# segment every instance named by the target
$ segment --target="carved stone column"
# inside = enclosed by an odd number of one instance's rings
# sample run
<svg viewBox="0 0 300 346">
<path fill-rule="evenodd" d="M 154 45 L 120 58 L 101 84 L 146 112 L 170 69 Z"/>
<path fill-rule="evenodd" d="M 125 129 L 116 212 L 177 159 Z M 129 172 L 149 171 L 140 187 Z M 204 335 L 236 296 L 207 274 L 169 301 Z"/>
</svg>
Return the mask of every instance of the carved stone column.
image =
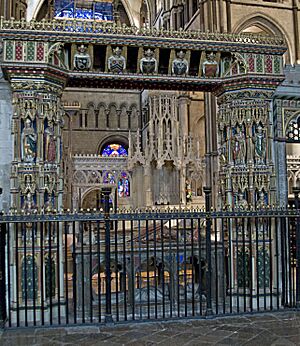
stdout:
<svg viewBox="0 0 300 346">
<path fill-rule="evenodd" d="M 248 205 L 257 206 L 260 193 L 264 193 L 264 202 L 267 204 L 276 204 L 275 187 L 274 153 L 272 112 L 271 111 L 273 90 L 258 90 L 250 89 L 243 91 L 224 92 L 218 99 L 219 108 L 218 117 L 218 137 L 220 173 L 220 186 L 224 186 L 220 193 L 222 200 L 218 202 L 220 207 L 239 208 L 239 201 L 244 200 Z"/>
<path fill-rule="evenodd" d="M 220 174 L 219 207 L 240 212 L 253 208 L 263 209 L 268 205 L 276 204 L 276 176 L 274 154 L 274 136 L 272 102 L 273 93 L 275 88 L 258 89 L 249 87 L 244 90 L 226 90 L 218 99 L 219 108 L 218 117 L 218 135 Z M 270 273 L 271 256 L 275 254 L 275 250 L 272 246 L 274 237 L 274 229 L 269 228 L 263 218 L 256 218 L 255 221 L 246 219 L 241 216 L 230 221 L 227 226 L 231 241 L 231 260 L 233 273 L 231 284 L 232 289 L 237 292 L 242 288 L 248 292 L 252 291 L 258 298 L 271 287 L 273 292 L 277 292 L 278 288 Z M 251 270 L 251 263 L 257 265 L 257 271 Z"/>
<path fill-rule="evenodd" d="M 11 85 L 13 93 L 13 106 L 14 106 L 12 131 L 14 140 L 14 155 L 12 165 L 12 208 L 29 210 L 38 208 L 57 209 L 62 207 L 63 180 L 61 162 L 61 132 L 63 125 L 63 110 L 60 103 L 60 98 L 64 85 L 51 83 L 50 81 L 44 80 L 35 81 L 30 79 L 19 82 L 12 76 L 11 81 Z"/>
</svg>

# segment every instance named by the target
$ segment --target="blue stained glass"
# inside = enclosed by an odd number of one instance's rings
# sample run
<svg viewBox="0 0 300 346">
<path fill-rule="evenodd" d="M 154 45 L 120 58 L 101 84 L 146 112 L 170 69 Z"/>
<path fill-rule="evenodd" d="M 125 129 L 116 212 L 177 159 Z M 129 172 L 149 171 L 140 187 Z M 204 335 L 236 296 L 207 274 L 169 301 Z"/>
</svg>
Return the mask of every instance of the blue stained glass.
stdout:
<svg viewBox="0 0 300 346">
<path fill-rule="evenodd" d="M 121 197 L 129 197 L 130 195 L 130 187 L 128 175 L 124 172 L 122 172 L 121 175 L 121 177 L 118 182 L 118 196 Z"/>
<path fill-rule="evenodd" d="M 92 2 L 93 3 L 86 7 L 82 6 L 78 7 L 75 0 L 55 0 L 55 18 L 68 18 L 87 19 L 91 19 L 109 21 L 113 21 L 113 4 L 110 2 L 102 2 L 100 3 L 96 1 Z"/>
<path fill-rule="evenodd" d="M 103 183 L 110 184 L 115 184 L 116 182 L 115 175 L 114 173 L 116 172 L 107 172 L 104 174 Z"/>
<path fill-rule="evenodd" d="M 101 155 L 104 157 L 126 157 L 128 156 L 128 152 L 127 151 L 122 145 L 118 144 L 108 144 L 103 150 Z"/>
</svg>

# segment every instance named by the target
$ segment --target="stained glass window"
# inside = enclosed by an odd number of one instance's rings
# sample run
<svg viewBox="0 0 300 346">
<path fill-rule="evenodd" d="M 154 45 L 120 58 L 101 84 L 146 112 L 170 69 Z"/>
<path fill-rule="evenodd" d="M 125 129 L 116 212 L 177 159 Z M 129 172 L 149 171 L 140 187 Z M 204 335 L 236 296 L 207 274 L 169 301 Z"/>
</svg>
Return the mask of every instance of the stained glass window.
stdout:
<svg viewBox="0 0 300 346">
<path fill-rule="evenodd" d="M 113 21 L 113 7 L 112 0 L 77 0 L 55 0 L 55 18 L 68 18 L 89 19 L 109 21 Z"/>
<path fill-rule="evenodd" d="M 118 182 L 118 196 L 121 197 L 129 197 L 130 195 L 130 185 L 128 176 L 124 171 L 123 173 L 122 171 L 121 176 Z"/>
<path fill-rule="evenodd" d="M 102 154 L 103 157 L 126 157 L 128 156 L 128 152 L 127 151 L 122 145 L 118 144 L 109 144 L 103 149 Z"/>
<path fill-rule="evenodd" d="M 103 183 L 108 184 L 115 184 L 116 182 L 115 173 L 114 171 L 112 172 L 105 172 L 103 176 L 104 176 L 103 179 Z"/>
</svg>

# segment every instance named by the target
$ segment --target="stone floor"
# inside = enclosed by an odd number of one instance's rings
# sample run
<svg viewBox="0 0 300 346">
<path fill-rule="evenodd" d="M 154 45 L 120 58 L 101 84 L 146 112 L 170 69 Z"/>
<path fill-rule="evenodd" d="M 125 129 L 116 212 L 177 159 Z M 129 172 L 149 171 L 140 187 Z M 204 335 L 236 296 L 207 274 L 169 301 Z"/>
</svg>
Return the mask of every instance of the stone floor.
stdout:
<svg viewBox="0 0 300 346">
<path fill-rule="evenodd" d="M 263 346 L 268 345 L 279 346 L 300 345 L 300 311 L 298 312 L 290 312 L 221 318 L 205 320 L 190 320 L 175 322 L 165 322 L 125 324 L 110 326 L 83 326 L 85 327 L 18 329 L 0 331 L 0 346 L 53 345 L 82 345 L 86 346 L 97 345 L 168 345 L 172 346 L 179 345 L 254 345 Z"/>
</svg>

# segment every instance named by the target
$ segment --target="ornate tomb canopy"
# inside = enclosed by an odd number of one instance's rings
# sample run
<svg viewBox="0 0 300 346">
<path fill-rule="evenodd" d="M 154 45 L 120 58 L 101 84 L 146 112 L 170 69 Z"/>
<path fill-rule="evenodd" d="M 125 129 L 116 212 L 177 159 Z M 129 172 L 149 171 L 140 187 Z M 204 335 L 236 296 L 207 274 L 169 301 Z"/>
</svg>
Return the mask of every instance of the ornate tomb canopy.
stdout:
<svg viewBox="0 0 300 346">
<path fill-rule="evenodd" d="M 226 34 L 192 31 L 171 31 L 152 29 L 140 29 L 125 26 L 119 27 L 112 23 L 71 19 L 36 22 L 6 20 L 0 19 L 0 34 L 4 43 L 4 50 L 2 67 L 5 75 L 9 80 L 19 82 L 31 75 L 53 80 L 63 86 L 66 82 L 68 86 L 96 87 L 134 89 L 200 90 L 221 93 L 227 86 L 231 89 L 247 86 L 263 85 L 273 89 L 283 80 L 282 56 L 286 50 L 285 40 L 280 37 L 264 37 L 260 35 L 242 34 Z"/>
</svg>

